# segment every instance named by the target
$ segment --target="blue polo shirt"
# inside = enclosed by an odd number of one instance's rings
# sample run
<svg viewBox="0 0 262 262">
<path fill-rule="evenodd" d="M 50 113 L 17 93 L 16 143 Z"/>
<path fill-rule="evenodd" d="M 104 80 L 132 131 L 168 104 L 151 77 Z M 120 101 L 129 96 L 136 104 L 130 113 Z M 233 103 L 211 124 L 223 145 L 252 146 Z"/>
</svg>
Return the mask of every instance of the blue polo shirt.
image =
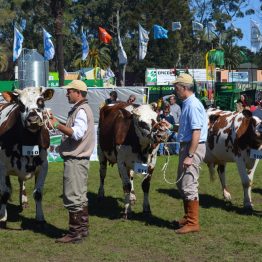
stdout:
<svg viewBox="0 0 262 262">
<path fill-rule="evenodd" d="M 196 98 L 194 94 L 193 94 L 185 100 L 183 101 L 182 106 L 182 110 L 179 123 L 179 127 L 177 140 L 180 142 L 190 142 L 192 139 L 192 130 L 195 129 L 200 129 L 201 133 L 199 142 L 203 142 L 207 140 L 208 120 L 207 114 L 202 104 L 199 99 Z"/>
</svg>

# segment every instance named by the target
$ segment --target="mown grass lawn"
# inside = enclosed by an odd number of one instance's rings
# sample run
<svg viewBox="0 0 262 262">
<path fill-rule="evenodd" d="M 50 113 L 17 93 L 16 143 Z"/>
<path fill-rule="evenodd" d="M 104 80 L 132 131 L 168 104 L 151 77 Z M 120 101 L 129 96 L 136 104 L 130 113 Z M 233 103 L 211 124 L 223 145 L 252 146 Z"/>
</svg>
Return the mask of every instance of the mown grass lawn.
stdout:
<svg viewBox="0 0 262 262">
<path fill-rule="evenodd" d="M 44 231 L 38 231 L 34 224 L 34 202 L 32 196 L 33 179 L 26 183 L 31 207 L 18 214 L 18 184 L 16 178 L 12 178 L 13 189 L 12 202 L 8 205 L 9 217 L 8 226 L 15 230 L 0 230 L 0 261 L 137 261 L 254 261 L 262 261 L 262 166 L 260 162 L 255 175 L 252 193 L 255 208 L 252 214 L 244 213 L 242 207 L 243 193 L 240 180 L 235 164 L 228 165 L 227 170 L 228 186 L 232 196 L 232 204 L 226 204 L 223 199 L 219 178 L 214 182 L 210 182 L 207 168 L 204 164 L 201 169 L 200 188 L 200 210 L 201 232 L 187 235 L 176 235 L 169 222 L 182 216 L 183 212 L 182 203 L 175 185 L 171 185 L 165 182 L 161 169 L 166 159 L 159 156 L 151 185 L 150 196 L 152 216 L 148 218 L 142 214 L 142 200 L 141 177 L 135 176 L 135 185 L 137 200 L 136 204 L 133 208 L 133 215 L 131 220 L 127 221 L 120 220 L 120 214 L 123 209 L 123 195 L 121 182 L 116 167 L 108 167 L 108 175 L 105 183 L 106 197 L 102 203 L 97 201 L 97 194 L 99 182 L 98 162 L 91 162 L 89 181 L 90 236 L 84 242 L 75 245 L 71 244 L 65 245 L 54 243 L 55 239 L 67 230 L 68 224 L 68 217 L 67 212 L 63 207 L 61 196 L 62 188 L 62 163 L 51 163 L 45 186 L 43 203 L 47 224 Z M 174 182 L 177 164 L 177 157 L 172 155 L 166 175 L 169 180 Z"/>
</svg>

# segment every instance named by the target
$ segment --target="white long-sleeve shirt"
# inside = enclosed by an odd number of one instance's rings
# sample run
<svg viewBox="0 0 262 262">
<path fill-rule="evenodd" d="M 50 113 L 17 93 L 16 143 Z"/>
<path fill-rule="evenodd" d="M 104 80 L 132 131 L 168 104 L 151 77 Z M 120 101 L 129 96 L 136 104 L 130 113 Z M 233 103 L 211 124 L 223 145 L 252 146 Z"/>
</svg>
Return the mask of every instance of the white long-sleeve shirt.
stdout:
<svg viewBox="0 0 262 262">
<path fill-rule="evenodd" d="M 71 127 L 73 130 L 72 138 L 77 141 L 83 138 L 84 135 L 88 128 L 87 117 L 87 116 L 84 110 L 82 109 L 80 109 L 77 114 L 74 123 L 75 124 Z"/>
</svg>

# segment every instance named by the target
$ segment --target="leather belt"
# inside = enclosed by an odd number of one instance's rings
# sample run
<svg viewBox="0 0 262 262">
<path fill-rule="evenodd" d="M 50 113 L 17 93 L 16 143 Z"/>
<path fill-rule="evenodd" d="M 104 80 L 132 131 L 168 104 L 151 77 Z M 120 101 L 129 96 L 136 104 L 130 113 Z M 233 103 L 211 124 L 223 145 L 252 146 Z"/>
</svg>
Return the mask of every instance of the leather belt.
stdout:
<svg viewBox="0 0 262 262">
<path fill-rule="evenodd" d="M 90 157 L 80 157 L 70 156 L 66 156 L 62 158 L 65 160 L 73 159 L 80 160 L 90 160 Z"/>
<path fill-rule="evenodd" d="M 191 143 L 189 142 L 180 142 L 181 145 L 185 145 Z M 205 144 L 207 142 L 203 141 L 201 141 L 197 144 Z"/>
</svg>

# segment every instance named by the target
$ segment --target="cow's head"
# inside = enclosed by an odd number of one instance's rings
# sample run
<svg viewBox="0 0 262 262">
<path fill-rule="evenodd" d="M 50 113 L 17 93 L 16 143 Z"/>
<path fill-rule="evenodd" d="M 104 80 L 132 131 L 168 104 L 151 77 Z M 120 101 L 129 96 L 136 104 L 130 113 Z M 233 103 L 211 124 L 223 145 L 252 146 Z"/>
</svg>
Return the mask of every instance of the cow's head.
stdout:
<svg viewBox="0 0 262 262">
<path fill-rule="evenodd" d="M 162 122 L 158 122 L 157 119 L 157 113 L 153 110 L 151 105 L 142 105 L 132 110 L 135 126 L 136 132 L 139 138 L 143 140 L 148 141 L 151 143 L 157 143 L 165 141 L 168 137 L 166 124 Z"/>
<path fill-rule="evenodd" d="M 46 89 L 43 87 L 28 87 L 21 90 L 15 90 L 12 92 L 3 92 L 2 95 L 7 102 L 17 104 L 20 112 L 22 123 L 28 130 L 32 132 L 37 132 L 44 123 L 44 115 L 43 115 L 45 108 L 45 101 L 51 99 L 54 93 L 54 89 Z"/>
<path fill-rule="evenodd" d="M 258 148 L 262 143 L 262 123 L 261 119 L 255 116 L 252 116 L 252 113 L 248 110 L 244 110 L 244 111 L 236 115 L 235 120 L 235 130 L 236 142 L 238 143 L 238 147 L 242 149 L 245 149 L 248 144 L 251 148 Z"/>
</svg>

